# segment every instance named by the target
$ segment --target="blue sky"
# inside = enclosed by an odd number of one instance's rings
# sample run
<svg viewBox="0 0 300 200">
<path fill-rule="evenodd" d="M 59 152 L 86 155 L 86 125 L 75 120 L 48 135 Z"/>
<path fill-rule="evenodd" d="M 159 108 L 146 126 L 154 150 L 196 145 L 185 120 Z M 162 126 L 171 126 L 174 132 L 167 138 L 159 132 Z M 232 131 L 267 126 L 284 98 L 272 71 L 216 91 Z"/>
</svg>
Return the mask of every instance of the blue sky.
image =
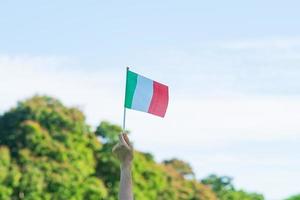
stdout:
<svg viewBox="0 0 300 200">
<path fill-rule="evenodd" d="M 178 157 L 189 161 L 196 171 L 198 178 L 214 173 L 233 176 L 236 187 L 261 192 L 270 200 L 278 200 L 299 192 L 300 164 L 300 127 L 299 123 L 300 113 L 300 24 L 299 1 L 162 1 L 1 1 L 0 6 L 0 112 L 4 111 L 15 105 L 17 101 L 37 93 L 51 95 L 60 99 L 68 105 L 80 107 L 86 114 L 88 122 L 95 127 L 103 118 L 121 125 L 124 88 L 124 75 L 126 66 L 132 66 L 132 70 L 169 85 L 171 93 L 170 105 L 166 118 L 162 119 L 134 111 L 128 111 L 127 126 L 132 132 L 131 137 L 138 149 L 152 152 L 158 160 L 174 157 Z"/>
</svg>

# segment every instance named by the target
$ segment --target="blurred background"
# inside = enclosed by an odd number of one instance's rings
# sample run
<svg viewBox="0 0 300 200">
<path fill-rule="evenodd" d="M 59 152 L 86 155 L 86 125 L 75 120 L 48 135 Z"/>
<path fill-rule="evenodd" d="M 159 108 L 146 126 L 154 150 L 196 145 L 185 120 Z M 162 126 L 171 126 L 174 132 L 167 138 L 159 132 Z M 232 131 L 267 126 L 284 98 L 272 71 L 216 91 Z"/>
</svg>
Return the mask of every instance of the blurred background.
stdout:
<svg viewBox="0 0 300 200">
<path fill-rule="evenodd" d="M 68 107 L 74 106 L 83 111 L 92 130 L 96 130 L 100 122 L 105 120 L 118 125 L 122 123 L 126 65 L 132 70 L 170 86 L 170 103 L 165 119 L 128 109 L 126 126 L 131 132 L 130 137 L 136 149 L 143 152 L 150 152 L 158 163 L 173 158 L 179 158 L 189 163 L 195 174 L 197 181 L 211 174 L 232 177 L 235 188 L 263 194 L 265 199 L 274 200 L 285 199 L 300 192 L 299 182 L 300 174 L 300 80 L 300 15 L 299 10 L 300 2 L 292 1 L 155 1 L 0 1 L 0 112 L 2 116 L 19 102 L 36 95 L 47 95 L 60 100 Z"/>
</svg>

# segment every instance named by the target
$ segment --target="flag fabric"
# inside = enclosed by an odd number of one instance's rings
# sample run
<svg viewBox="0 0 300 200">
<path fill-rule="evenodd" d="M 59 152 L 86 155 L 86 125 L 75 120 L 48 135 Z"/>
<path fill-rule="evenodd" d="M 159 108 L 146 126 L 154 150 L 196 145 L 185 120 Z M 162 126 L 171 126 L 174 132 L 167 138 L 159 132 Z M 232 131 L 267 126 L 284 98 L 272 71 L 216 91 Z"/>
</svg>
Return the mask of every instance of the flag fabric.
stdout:
<svg viewBox="0 0 300 200">
<path fill-rule="evenodd" d="M 127 70 L 126 86 L 125 103 L 125 107 L 128 108 L 153 114 L 157 116 L 164 117 L 168 106 L 169 97 L 168 86 L 165 85 L 152 80 L 131 71 Z"/>
</svg>

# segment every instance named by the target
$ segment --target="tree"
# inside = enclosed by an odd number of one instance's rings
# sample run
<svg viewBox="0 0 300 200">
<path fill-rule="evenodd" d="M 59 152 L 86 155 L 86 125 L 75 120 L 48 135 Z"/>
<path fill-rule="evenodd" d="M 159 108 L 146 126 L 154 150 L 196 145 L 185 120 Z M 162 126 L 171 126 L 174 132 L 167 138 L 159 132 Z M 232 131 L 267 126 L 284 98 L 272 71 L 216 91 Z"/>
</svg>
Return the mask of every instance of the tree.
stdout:
<svg viewBox="0 0 300 200">
<path fill-rule="evenodd" d="M 7 172 L 2 177 L 1 190 L 2 199 L 23 199 L 28 200 L 49 199 L 54 200 L 71 199 L 75 200 L 84 199 L 105 199 L 107 195 L 107 190 L 104 186 L 102 180 L 95 176 L 95 166 L 97 162 L 95 158 L 95 151 L 101 149 L 101 145 L 97 138 L 86 124 L 84 115 L 77 109 L 64 107 L 58 100 L 48 97 L 35 96 L 27 101 L 19 103 L 17 107 L 12 109 L 0 117 L 0 142 L 1 150 L 4 152 L 1 157 L 0 168 Z"/>
<path fill-rule="evenodd" d="M 300 200 L 300 194 L 296 195 L 295 195 L 288 198 L 285 200 Z"/>
<path fill-rule="evenodd" d="M 95 133 L 96 135 L 101 137 L 102 138 L 104 143 L 115 144 L 117 143 L 119 138 L 119 134 L 122 132 L 122 128 L 119 126 L 112 124 L 107 121 L 104 121 L 100 123 L 100 124 L 97 128 Z M 128 134 L 128 131 L 127 132 Z"/>
<path fill-rule="evenodd" d="M 171 166 L 180 174 L 184 177 L 193 179 L 194 177 L 195 176 L 193 171 L 192 168 L 189 163 L 183 161 L 175 158 L 172 159 L 163 161 L 163 165 L 164 164 L 167 166 Z"/>
<path fill-rule="evenodd" d="M 220 177 L 214 174 L 213 174 L 201 180 L 202 183 L 209 186 L 217 195 L 220 200 L 262 200 L 264 199 L 263 195 L 255 193 L 249 193 L 242 190 L 236 190 L 233 185 L 232 180 L 234 180 L 230 177 L 226 176 L 222 176 Z"/>
<path fill-rule="evenodd" d="M 209 185 L 212 189 L 212 190 L 218 194 L 220 194 L 219 197 L 221 196 L 224 191 L 233 190 L 234 188 L 233 184 L 232 183 L 232 178 L 227 176 L 223 176 L 219 177 L 217 175 L 213 174 L 212 174 L 207 177 L 201 180 L 202 183 L 206 185 Z"/>
</svg>

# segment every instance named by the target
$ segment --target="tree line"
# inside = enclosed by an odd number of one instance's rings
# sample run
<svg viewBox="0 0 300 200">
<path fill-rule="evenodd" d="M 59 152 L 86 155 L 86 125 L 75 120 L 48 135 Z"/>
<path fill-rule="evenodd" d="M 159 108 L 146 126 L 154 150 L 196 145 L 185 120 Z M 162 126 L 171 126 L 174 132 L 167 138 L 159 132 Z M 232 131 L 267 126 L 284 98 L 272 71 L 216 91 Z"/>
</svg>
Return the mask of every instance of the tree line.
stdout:
<svg viewBox="0 0 300 200">
<path fill-rule="evenodd" d="M 0 116 L 0 200 L 97 200 L 101 199 L 108 200 L 113 200 L 117 199 L 119 184 L 119 163 L 112 155 L 111 150 L 113 146 L 117 142 L 121 127 L 106 121 L 100 123 L 95 131 L 86 123 L 84 114 L 79 109 L 66 107 L 59 100 L 46 96 L 35 96 L 29 99 L 20 102 L 14 107 Z M 174 158 L 158 163 L 151 154 L 135 150 L 133 170 L 134 193 L 135 199 L 144 200 L 264 200 L 263 195 L 235 189 L 231 177 L 210 175 L 201 180 L 197 180 L 193 170 L 187 162 Z M 290 200 L 297 200 L 296 198 Z"/>
</svg>

